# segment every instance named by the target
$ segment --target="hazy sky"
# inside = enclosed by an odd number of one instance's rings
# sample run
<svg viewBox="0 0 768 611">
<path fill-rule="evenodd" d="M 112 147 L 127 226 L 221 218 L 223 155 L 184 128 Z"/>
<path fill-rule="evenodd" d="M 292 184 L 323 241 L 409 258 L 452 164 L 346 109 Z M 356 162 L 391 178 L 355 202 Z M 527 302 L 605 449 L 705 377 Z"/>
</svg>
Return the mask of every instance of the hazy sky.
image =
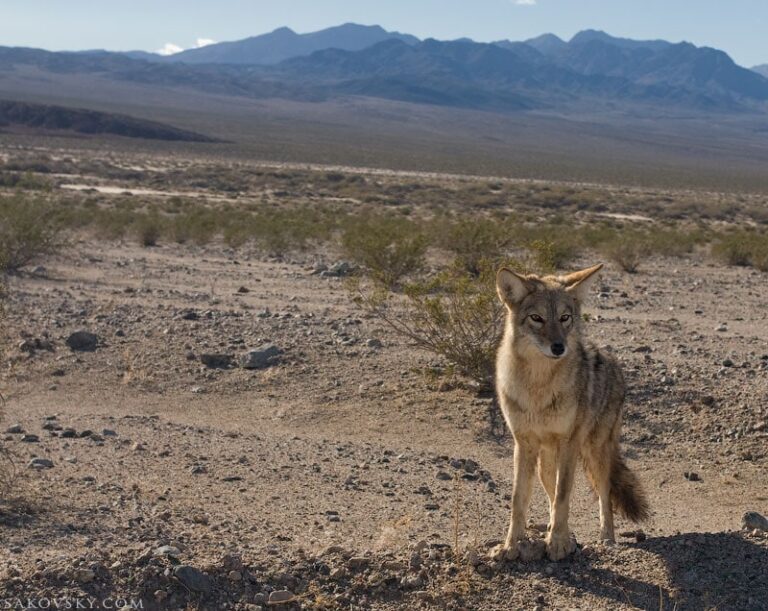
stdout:
<svg viewBox="0 0 768 611">
<path fill-rule="evenodd" d="M 77 50 L 99 48 L 114 50 L 158 50 L 168 45 L 187 48 L 210 41 L 235 40 L 266 32 L 285 25 L 303 33 L 346 22 L 373 24 L 419 36 L 450 39 L 466 36 L 481 41 L 504 39 L 520 40 L 546 32 L 552 32 L 566 39 L 583 28 L 602 29 L 614 35 L 635 38 L 662 38 L 676 42 L 684 40 L 725 50 L 739 63 L 747 66 L 768 62 L 768 0 L 273 0 L 120 0 L 0 0 L 0 46 L 30 46 L 56 50 Z"/>
</svg>

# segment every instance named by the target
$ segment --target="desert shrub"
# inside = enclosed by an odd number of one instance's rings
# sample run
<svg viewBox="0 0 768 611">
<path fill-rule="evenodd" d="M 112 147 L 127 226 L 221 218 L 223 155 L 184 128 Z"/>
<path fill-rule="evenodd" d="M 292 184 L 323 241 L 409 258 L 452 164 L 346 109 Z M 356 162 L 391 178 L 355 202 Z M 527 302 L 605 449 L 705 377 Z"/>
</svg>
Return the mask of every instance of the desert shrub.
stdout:
<svg viewBox="0 0 768 611">
<path fill-rule="evenodd" d="M 195 244 L 202 245 L 206 244 L 211 241 L 218 231 L 218 222 L 216 214 L 213 210 L 202 207 L 196 207 L 171 218 L 168 223 L 168 231 L 171 239 L 178 243 L 194 242 Z"/>
<path fill-rule="evenodd" d="M 477 218 L 466 217 L 453 221 L 439 221 L 431 224 L 432 241 L 438 246 L 456 254 L 457 263 L 471 274 L 476 276 L 480 273 L 483 262 L 502 259 L 506 250 L 511 244 L 513 240 L 513 229 L 510 221 L 502 221 L 485 217 Z"/>
<path fill-rule="evenodd" d="M 570 258 L 558 249 L 558 245 L 554 242 L 543 240 L 534 240 L 527 244 L 527 248 L 533 260 L 535 267 L 546 273 L 554 273 L 558 268 L 562 268 Z"/>
<path fill-rule="evenodd" d="M 406 218 L 398 217 L 370 216 L 350 219 L 342 234 L 342 247 L 346 256 L 364 267 L 372 279 L 387 288 L 394 288 L 406 276 L 419 271 L 424 267 L 428 241 L 417 225 Z"/>
<path fill-rule="evenodd" d="M 46 201 L 17 196 L 0 198 L 0 269 L 7 273 L 13 273 L 23 266 L 27 265 L 55 252 L 62 243 L 62 224 L 54 206 Z"/>
<path fill-rule="evenodd" d="M 549 223 L 545 224 L 538 224 L 531 227 L 523 227 L 519 228 L 520 241 L 525 244 L 534 260 L 534 266 L 542 271 L 551 273 L 568 265 L 578 253 L 580 248 L 578 232 L 571 226 L 562 225 L 558 223 Z"/>
<path fill-rule="evenodd" d="M 8 172 L 0 172 L 0 186 L 20 189 L 33 190 L 44 190 L 48 191 L 52 188 L 53 184 L 50 179 L 30 172 L 18 173 Z"/>
<path fill-rule="evenodd" d="M 495 354 L 503 327 L 504 309 L 497 296 L 495 285 L 496 263 L 483 263 L 479 275 L 469 274 L 459 261 L 453 266 L 427 279 L 405 284 L 402 296 L 396 296 L 381 287 L 370 293 L 365 293 L 357 283 L 355 299 L 357 303 L 384 321 L 400 335 L 412 340 L 417 345 L 446 359 L 462 374 L 474 380 L 484 388 L 490 388 L 493 379 Z M 509 261 L 506 265 L 522 269 L 519 264 Z"/>
<path fill-rule="evenodd" d="M 254 216 L 250 225 L 252 234 L 257 246 L 272 254 L 280 255 L 295 251 L 303 251 L 312 246 L 330 239 L 331 235 L 338 223 L 339 214 L 332 209 L 309 207 L 303 207 L 294 209 L 272 209 L 258 213 Z"/>
<path fill-rule="evenodd" d="M 157 212 L 153 212 L 142 214 L 136 217 L 133 224 L 133 229 L 141 245 L 147 247 L 156 246 L 160 238 L 163 233 L 165 224 L 164 220 Z"/>
<path fill-rule="evenodd" d="M 105 239 L 110 239 L 114 240 L 121 239 L 125 236 L 129 228 L 133 225 L 135 216 L 133 212 L 125 210 L 109 209 L 101 209 L 93 212 L 92 222 L 97 235 Z"/>
<path fill-rule="evenodd" d="M 712 245 L 712 254 L 719 259 L 729 265 L 744 266 L 751 266 L 763 271 L 768 271 L 768 235 L 752 231 L 739 231 L 724 235 Z"/>
<path fill-rule="evenodd" d="M 637 232 L 622 232 L 616 234 L 611 238 L 599 245 L 599 250 L 602 254 L 615 263 L 624 271 L 628 273 L 636 273 L 642 263 L 651 254 L 651 247 L 645 234 Z"/>
</svg>

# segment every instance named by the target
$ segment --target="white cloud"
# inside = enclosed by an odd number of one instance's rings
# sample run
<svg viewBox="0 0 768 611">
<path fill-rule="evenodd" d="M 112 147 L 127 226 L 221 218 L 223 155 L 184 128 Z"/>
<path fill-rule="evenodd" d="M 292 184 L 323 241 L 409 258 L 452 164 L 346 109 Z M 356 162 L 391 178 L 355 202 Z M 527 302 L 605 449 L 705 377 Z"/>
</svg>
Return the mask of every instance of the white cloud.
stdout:
<svg viewBox="0 0 768 611">
<path fill-rule="evenodd" d="M 196 43 L 196 48 L 200 48 L 204 47 L 208 45 L 215 44 L 216 42 L 215 40 L 204 38 L 197 38 Z"/>
<path fill-rule="evenodd" d="M 161 48 L 155 52 L 159 54 L 165 56 L 172 55 L 180 52 L 184 50 L 183 48 L 173 43 L 168 42 Z"/>
<path fill-rule="evenodd" d="M 517 5 L 530 6 L 535 5 L 537 4 L 537 0 L 514 0 L 514 3 Z"/>
</svg>

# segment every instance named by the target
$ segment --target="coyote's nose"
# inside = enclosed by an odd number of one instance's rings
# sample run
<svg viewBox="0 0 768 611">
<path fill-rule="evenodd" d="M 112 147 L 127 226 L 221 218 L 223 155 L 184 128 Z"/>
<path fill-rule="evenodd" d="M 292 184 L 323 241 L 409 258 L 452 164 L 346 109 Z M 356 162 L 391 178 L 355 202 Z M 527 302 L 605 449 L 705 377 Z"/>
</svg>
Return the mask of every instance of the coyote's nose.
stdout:
<svg viewBox="0 0 768 611">
<path fill-rule="evenodd" d="M 551 344 L 551 351 L 554 356 L 561 356 L 563 355 L 565 351 L 565 347 L 563 343 L 559 342 L 556 342 Z"/>
</svg>

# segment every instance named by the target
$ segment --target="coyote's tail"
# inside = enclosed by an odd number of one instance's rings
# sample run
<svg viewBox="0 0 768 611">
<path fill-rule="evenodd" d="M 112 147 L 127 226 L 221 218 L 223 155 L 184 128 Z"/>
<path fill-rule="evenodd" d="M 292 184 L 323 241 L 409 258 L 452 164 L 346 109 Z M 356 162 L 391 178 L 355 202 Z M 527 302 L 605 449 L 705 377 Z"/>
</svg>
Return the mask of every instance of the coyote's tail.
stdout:
<svg viewBox="0 0 768 611">
<path fill-rule="evenodd" d="M 615 511 L 617 511 L 626 518 L 634 522 L 644 521 L 650 519 L 650 507 L 647 497 L 637 476 L 629 469 L 620 453 L 616 451 L 612 460 L 610 477 L 611 489 L 611 501 Z"/>
</svg>

